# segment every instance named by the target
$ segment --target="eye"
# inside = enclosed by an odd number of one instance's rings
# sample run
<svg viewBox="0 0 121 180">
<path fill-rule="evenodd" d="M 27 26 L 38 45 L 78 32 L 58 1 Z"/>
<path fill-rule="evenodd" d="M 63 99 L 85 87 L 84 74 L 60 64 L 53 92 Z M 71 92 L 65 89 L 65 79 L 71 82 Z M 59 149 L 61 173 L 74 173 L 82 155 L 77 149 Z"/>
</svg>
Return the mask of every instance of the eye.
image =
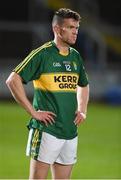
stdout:
<svg viewBox="0 0 121 180">
<path fill-rule="evenodd" d="M 77 25 L 76 30 L 79 30 L 79 26 L 78 27 Z"/>
<path fill-rule="evenodd" d="M 70 26 L 65 27 L 68 29 L 72 29 L 72 27 Z"/>
<path fill-rule="evenodd" d="M 77 27 L 73 26 L 69 26 L 68 29 L 74 29 L 78 30 L 79 29 L 78 25 Z"/>
</svg>

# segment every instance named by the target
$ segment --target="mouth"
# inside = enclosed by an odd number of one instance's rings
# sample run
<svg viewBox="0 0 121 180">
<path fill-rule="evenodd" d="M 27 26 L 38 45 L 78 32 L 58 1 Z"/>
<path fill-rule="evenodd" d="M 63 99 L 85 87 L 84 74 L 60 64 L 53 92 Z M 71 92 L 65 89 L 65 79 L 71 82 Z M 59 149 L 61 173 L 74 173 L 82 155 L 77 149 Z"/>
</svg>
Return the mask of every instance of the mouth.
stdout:
<svg viewBox="0 0 121 180">
<path fill-rule="evenodd" d="M 72 39 L 75 40 L 77 39 L 77 36 L 73 36 Z"/>
<path fill-rule="evenodd" d="M 76 33 L 75 35 L 72 35 L 72 37 L 76 39 L 77 37 Z"/>
</svg>

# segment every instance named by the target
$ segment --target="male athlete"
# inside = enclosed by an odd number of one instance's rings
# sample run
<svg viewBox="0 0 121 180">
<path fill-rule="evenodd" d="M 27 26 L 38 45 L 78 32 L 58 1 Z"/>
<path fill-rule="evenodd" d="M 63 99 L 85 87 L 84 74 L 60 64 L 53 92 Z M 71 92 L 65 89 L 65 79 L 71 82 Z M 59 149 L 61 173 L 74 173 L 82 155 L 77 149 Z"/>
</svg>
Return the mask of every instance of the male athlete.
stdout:
<svg viewBox="0 0 121 180">
<path fill-rule="evenodd" d="M 13 96 L 18 103 L 31 115 L 31 119 L 28 125 L 29 131 L 29 136 L 27 146 L 26 154 L 31 156 L 30 169 L 29 179 L 47 179 L 48 171 L 51 165 L 52 175 L 53 179 L 70 179 L 73 164 L 76 163 L 77 155 L 77 127 L 85 120 L 89 95 L 89 86 L 83 63 L 79 53 L 74 48 L 69 47 L 76 42 L 80 20 L 80 16 L 78 13 L 66 8 L 62 8 L 55 12 L 52 22 L 52 27 L 54 34 L 54 40 L 44 44 L 44 45 L 34 50 L 26 57 L 24 61 L 15 68 L 8 78 L 6 82 Z M 27 97 L 23 85 L 28 83 L 29 81 L 33 81 L 34 89 L 34 93 L 33 106 Z"/>
</svg>

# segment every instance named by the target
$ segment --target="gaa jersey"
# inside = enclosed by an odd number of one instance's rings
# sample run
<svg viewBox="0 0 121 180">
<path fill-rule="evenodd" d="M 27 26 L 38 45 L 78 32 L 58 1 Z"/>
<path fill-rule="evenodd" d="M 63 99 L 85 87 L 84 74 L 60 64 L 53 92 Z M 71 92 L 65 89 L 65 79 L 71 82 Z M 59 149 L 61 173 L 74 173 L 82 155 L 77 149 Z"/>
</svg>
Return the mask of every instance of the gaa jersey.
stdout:
<svg viewBox="0 0 121 180">
<path fill-rule="evenodd" d="M 77 136 L 77 126 L 74 124 L 75 114 L 77 107 L 76 91 L 77 85 L 84 87 L 88 85 L 88 81 L 80 54 L 73 48 L 70 47 L 68 55 L 63 55 L 59 53 L 59 49 L 58 49 L 53 41 L 46 43 L 42 46 L 32 51 L 13 71 L 20 75 L 22 79 L 25 84 L 29 82 L 29 81 L 33 81 L 34 91 L 33 105 L 36 110 L 50 111 L 56 114 L 55 123 L 46 125 L 44 123 L 32 118 L 31 119 L 28 125 L 29 128 L 36 128 L 55 136 L 58 138 L 67 139 L 71 139 Z"/>
</svg>

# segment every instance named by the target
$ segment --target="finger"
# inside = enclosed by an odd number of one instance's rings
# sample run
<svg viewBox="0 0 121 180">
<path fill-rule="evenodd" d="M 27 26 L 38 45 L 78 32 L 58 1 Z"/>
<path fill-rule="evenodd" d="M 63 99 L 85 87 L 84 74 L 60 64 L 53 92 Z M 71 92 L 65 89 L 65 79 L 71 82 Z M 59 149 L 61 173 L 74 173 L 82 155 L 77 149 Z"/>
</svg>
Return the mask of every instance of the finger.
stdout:
<svg viewBox="0 0 121 180">
<path fill-rule="evenodd" d="M 75 113 L 77 114 L 74 121 L 78 121 L 76 120 L 81 118 L 80 117 L 78 113 L 78 112 Z"/>
<path fill-rule="evenodd" d="M 46 126 L 48 126 L 48 124 L 46 120 L 44 119 L 40 121 L 44 123 L 45 123 Z"/>
<path fill-rule="evenodd" d="M 43 111 L 39 110 L 36 112 L 39 112 L 45 114 L 49 114 L 56 117 L 57 115 L 54 113 L 50 111 Z"/>
<path fill-rule="evenodd" d="M 77 125 L 78 125 L 84 121 L 85 120 L 81 119 L 78 115 L 74 122 L 76 126 Z"/>
<path fill-rule="evenodd" d="M 75 125 L 77 124 L 77 116 L 74 121 Z"/>
<path fill-rule="evenodd" d="M 80 119 L 78 123 L 79 124 L 84 122 L 84 119 Z"/>
<path fill-rule="evenodd" d="M 44 121 L 46 126 L 48 127 L 48 125 L 47 121 Z"/>
<path fill-rule="evenodd" d="M 76 126 L 78 124 L 79 120 L 77 118 L 75 122 L 74 122 Z"/>
<path fill-rule="evenodd" d="M 54 118 L 50 115 L 48 115 L 48 116 L 53 123 L 55 123 L 55 122 Z"/>
<path fill-rule="evenodd" d="M 49 117 L 46 117 L 45 120 L 51 124 L 53 124 L 53 123 Z"/>
<path fill-rule="evenodd" d="M 76 124 L 78 127 L 81 122 L 82 122 L 81 119 L 78 119 L 76 123 Z"/>
<path fill-rule="evenodd" d="M 55 123 L 55 121 L 52 115 L 48 115 L 48 113 L 45 118 L 46 119 L 51 123 L 51 122 L 54 123 Z"/>
<path fill-rule="evenodd" d="M 56 117 L 57 115 L 55 113 L 48 111 L 46 111 L 48 114 Z"/>
</svg>

